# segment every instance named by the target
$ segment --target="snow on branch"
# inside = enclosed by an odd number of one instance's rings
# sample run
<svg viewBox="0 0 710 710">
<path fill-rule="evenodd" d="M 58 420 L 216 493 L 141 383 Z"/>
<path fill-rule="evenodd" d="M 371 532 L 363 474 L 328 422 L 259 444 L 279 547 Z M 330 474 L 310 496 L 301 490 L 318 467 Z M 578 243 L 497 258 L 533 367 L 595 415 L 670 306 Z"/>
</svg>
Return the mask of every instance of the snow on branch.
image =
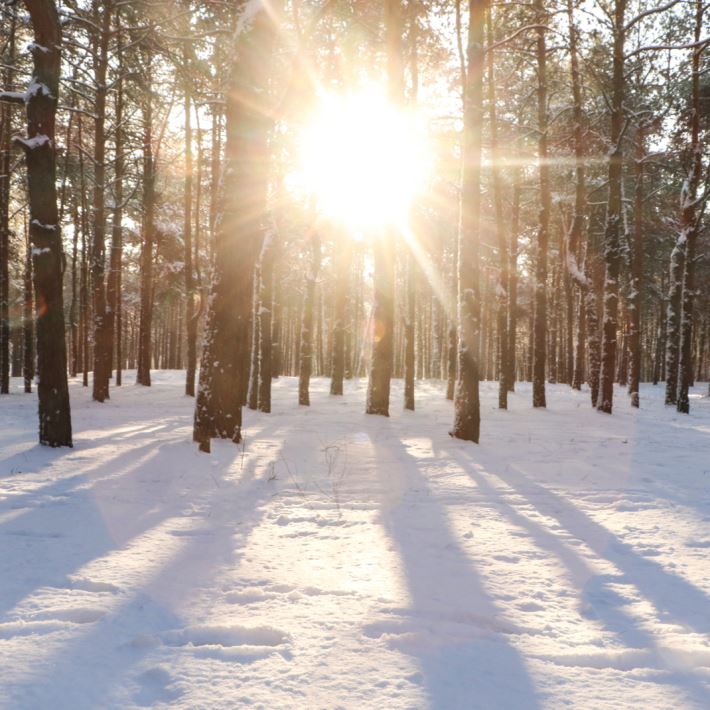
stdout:
<svg viewBox="0 0 710 710">
<path fill-rule="evenodd" d="M 13 142 L 19 145 L 26 150 L 34 150 L 48 144 L 51 145 L 51 140 L 46 134 L 39 134 L 31 138 L 24 138 L 20 136 L 16 136 L 13 138 Z"/>
<path fill-rule="evenodd" d="M 25 92 L 2 91 L 0 94 L 0 103 L 19 104 L 25 104 L 27 100 L 27 93 Z"/>
<path fill-rule="evenodd" d="M 710 36 L 697 41 L 678 45 L 671 44 L 649 45 L 641 47 L 625 55 L 625 59 L 629 59 L 643 52 L 650 51 L 673 50 L 695 49 L 710 44 Z"/>
<path fill-rule="evenodd" d="M 681 2 L 683 0 L 672 0 L 664 5 L 647 9 L 643 11 L 628 21 L 624 27 L 624 32 L 628 32 L 633 26 L 645 18 L 653 14 L 660 13 L 670 9 Z"/>
</svg>

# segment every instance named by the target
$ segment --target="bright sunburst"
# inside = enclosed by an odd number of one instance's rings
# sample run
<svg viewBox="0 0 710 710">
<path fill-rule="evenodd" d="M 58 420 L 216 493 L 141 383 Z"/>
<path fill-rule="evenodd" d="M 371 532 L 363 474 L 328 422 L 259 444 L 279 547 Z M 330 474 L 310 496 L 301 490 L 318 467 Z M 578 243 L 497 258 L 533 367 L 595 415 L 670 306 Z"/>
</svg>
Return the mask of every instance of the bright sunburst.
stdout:
<svg viewBox="0 0 710 710">
<path fill-rule="evenodd" d="M 368 232 L 384 226 L 404 222 L 412 202 L 425 186 L 430 164 L 427 136 L 421 118 L 411 112 L 394 107 L 381 92 L 371 91 L 352 95 L 330 95 L 324 96 L 299 137 L 299 172 L 295 177 L 300 188 L 315 198 L 320 212 L 357 232 Z"/>
</svg>

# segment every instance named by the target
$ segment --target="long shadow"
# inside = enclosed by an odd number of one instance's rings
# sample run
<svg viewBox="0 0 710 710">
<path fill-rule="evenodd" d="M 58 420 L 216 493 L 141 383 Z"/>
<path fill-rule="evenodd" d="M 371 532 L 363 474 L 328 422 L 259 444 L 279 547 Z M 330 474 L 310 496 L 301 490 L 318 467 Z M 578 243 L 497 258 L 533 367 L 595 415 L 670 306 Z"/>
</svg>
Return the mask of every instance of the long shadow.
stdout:
<svg viewBox="0 0 710 710">
<path fill-rule="evenodd" d="M 608 582 L 619 583 L 623 578 L 593 572 L 585 560 L 574 550 L 568 546 L 555 534 L 517 510 L 515 506 L 507 501 L 501 491 L 494 487 L 484 476 L 469 465 L 463 468 L 486 498 L 496 502 L 498 510 L 504 514 L 512 524 L 528 532 L 538 547 L 556 556 L 567 569 L 571 582 L 593 609 L 594 619 L 600 622 L 611 633 L 622 638 L 628 646 L 649 651 L 654 667 L 664 669 L 669 675 L 656 681 L 675 686 L 687 694 L 703 708 L 708 699 L 708 689 L 699 678 L 690 672 L 679 671 L 677 667 L 669 666 L 668 661 L 658 649 L 655 638 L 622 608 L 626 601 L 607 587 Z M 460 451 L 450 451 L 449 455 L 457 461 Z"/>
<path fill-rule="evenodd" d="M 260 522 L 266 508 L 260 504 L 274 493 L 265 478 L 254 479 L 255 468 L 264 461 L 257 456 L 245 465 L 237 481 L 215 478 L 210 494 L 201 500 L 203 526 L 179 536 L 184 542 L 178 553 L 140 588 L 128 590 L 125 599 L 105 617 L 96 622 L 89 631 L 64 644 L 49 668 L 42 671 L 41 685 L 34 676 L 26 678 L 11 690 L 18 701 L 30 694 L 43 707 L 49 707 L 53 698 L 60 696 L 67 705 L 77 709 L 116 706 L 110 695 L 112 688 L 126 685 L 128 672 L 160 644 L 160 635 L 169 630 L 178 629 L 185 624 L 180 608 L 193 592 L 210 588 L 210 581 L 218 570 L 235 565 L 242 554 L 250 533 Z M 171 691 L 157 692 L 153 698 L 143 687 L 133 700 L 140 703 L 142 698 L 157 702 L 177 699 L 177 695 L 170 696 Z M 222 463 L 225 470 L 241 455 L 240 450 L 234 446 L 232 459 Z M 85 682 L 83 668 L 92 668 L 91 682 Z"/>
<path fill-rule="evenodd" d="M 556 519 L 574 535 L 585 542 L 597 554 L 617 566 L 624 574 L 627 580 L 662 613 L 667 615 L 670 619 L 702 634 L 710 634 L 710 598 L 704 592 L 680 577 L 669 572 L 658 563 L 640 555 L 628 544 L 622 541 L 608 529 L 596 522 L 564 498 L 532 480 L 512 467 L 507 467 L 501 471 L 495 471 L 497 475 L 510 486 L 515 489 L 543 513 Z"/>
<path fill-rule="evenodd" d="M 49 498 L 68 495 L 77 486 L 90 481 L 101 480 L 107 474 L 129 462 L 140 457 L 145 451 L 156 448 L 156 441 L 151 441 L 139 446 L 131 448 L 105 460 L 97 466 L 90 465 L 87 469 L 85 462 L 81 458 L 77 459 L 78 472 L 66 476 L 62 476 L 21 493 L 11 494 L 0 505 L 0 514 L 13 510 L 27 508 L 31 510 L 44 504 L 41 498 Z M 13 523 L 21 520 L 22 516 L 12 518 Z"/>
<path fill-rule="evenodd" d="M 444 709 L 469 708 L 538 708 L 540 698 L 520 654 L 505 637 L 517 630 L 501 618 L 501 613 L 485 590 L 471 560 L 460 547 L 448 524 L 446 510 L 429 491 L 428 482 L 418 469 L 419 463 L 394 436 L 375 442 L 378 471 L 384 484 L 398 487 L 394 501 L 385 501 L 382 512 L 383 525 L 398 548 L 411 598 L 410 608 L 390 611 L 405 617 L 404 634 L 392 645 L 418 660 L 431 707 Z M 391 632 L 391 623 L 369 625 L 367 633 L 372 636 Z M 419 511 L 414 507 L 422 499 L 426 502 Z M 413 642 L 407 632 L 413 632 L 417 640 Z"/>
<path fill-rule="evenodd" d="M 137 514 L 124 524 L 108 520 L 102 505 L 103 499 L 100 485 L 76 491 L 72 490 L 87 477 L 83 474 L 77 474 L 24 497 L 29 504 L 32 498 L 65 497 L 65 502 L 44 503 L 40 500 L 17 516 L 5 522 L 0 531 L 0 575 L 3 580 L 3 590 L 0 596 L 0 615 L 11 609 L 23 598 L 40 586 L 66 586 L 68 574 L 93 559 L 119 546 L 133 534 L 137 535 L 160 522 L 165 512 L 154 508 L 152 500 L 144 500 L 137 504 Z M 117 459 L 129 460 L 137 455 L 137 449 L 132 450 L 108 461 L 91 473 L 98 476 L 115 468 Z M 150 464 L 150 460 L 130 471 L 130 476 L 140 476 Z M 155 447 L 155 442 L 140 449 Z"/>
</svg>

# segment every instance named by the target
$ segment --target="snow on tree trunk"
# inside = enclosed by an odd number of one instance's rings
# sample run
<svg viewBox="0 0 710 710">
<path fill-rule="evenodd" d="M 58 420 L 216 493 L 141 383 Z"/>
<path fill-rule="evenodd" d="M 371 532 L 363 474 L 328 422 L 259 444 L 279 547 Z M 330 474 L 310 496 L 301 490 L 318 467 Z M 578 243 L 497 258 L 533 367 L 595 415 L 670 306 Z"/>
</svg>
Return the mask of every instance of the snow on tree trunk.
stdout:
<svg viewBox="0 0 710 710">
<path fill-rule="evenodd" d="M 644 192 L 644 168 L 645 142 L 644 127 L 642 124 L 637 131 L 636 146 L 634 206 L 634 229 L 631 256 L 631 277 L 630 292 L 628 298 L 628 312 L 629 322 L 628 345 L 629 368 L 628 373 L 628 389 L 632 406 L 639 407 L 640 403 L 639 393 L 640 385 L 642 351 L 641 326 L 642 288 L 643 266 L 643 237 L 644 233 L 643 214 Z"/>
<path fill-rule="evenodd" d="M 691 105 L 690 125 L 691 141 L 690 145 L 692 165 L 686 186 L 681 196 L 681 234 L 684 239 L 685 255 L 682 288 L 678 377 L 677 411 L 681 413 L 689 413 L 689 388 L 693 379 L 693 311 L 695 295 L 695 277 L 697 244 L 699 225 L 696 217 L 697 207 L 697 195 L 702 173 L 702 146 L 700 140 L 700 82 L 701 56 L 704 46 L 699 43 L 703 25 L 704 5 L 703 0 L 696 0 L 695 45 L 692 56 Z"/>
<path fill-rule="evenodd" d="M 111 332 L 108 326 L 105 275 L 106 212 L 105 207 L 106 170 L 105 159 L 105 132 L 107 88 L 108 48 L 111 17 L 111 3 L 104 3 L 101 18 L 95 14 L 93 18 L 96 28 L 93 39 L 95 99 L 94 106 L 94 184 L 92 210 L 93 243 L 91 253 L 91 281 L 92 285 L 94 341 L 93 384 L 92 396 L 95 401 L 102 402 L 109 398 L 109 383 L 111 368 Z"/>
<path fill-rule="evenodd" d="M 10 374 L 10 335 L 9 294 L 10 232 L 9 215 L 11 176 L 11 129 L 13 106 L 0 102 L 0 394 L 9 394 Z M 3 80 L 8 89 L 12 86 L 14 74 L 16 25 L 16 16 L 14 7 L 8 5 L 6 10 L 10 16 L 6 42 L 5 56 L 7 62 L 3 74 Z"/>
<path fill-rule="evenodd" d="M 27 92 L 27 137 L 15 139 L 24 150 L 27 164 L 31 247 L 35 297 L 39 415 L 39 440 L 41 444 L 55 447 L 72 445 L 62 285 L 62 247 L 57 205 L 56 180 L 55 117 L 59 90 L 61 34 L 60 21 L 53 0 L 27 0 L 26 5 L 30 15 L 35 41 L 31 48 L 34 63 L 31 81 L 32 90 Z"/>
<path fill-rule="evenodd" d="M 268 85 L 277 26 L 273 5 L 268 6 L 261 0 L 250 0 L 243 7 L 237 21 L 234 43 L 232 72 L 227 93 L 225 163 L 220 196 L 220 211 L 215 229 L 215 255 L 213 276 L 208 306 L 193 433 L 202 451 L 210 451 L 210 438 L 229 439 L 236 443 L 241 442 L 242 406 L 249 374 L 249 329 L 255 262 L 261 246 L 266 208 L 268 157 L 267 139 L 271 127 Z"/>
<path fill-rule="evenodd" d="M 125 130 L 123 126 L 123 109 L 124 97 L 122 73 L 123 69 L 122 40 L 121 33 L 120 10 L 116 10 L 117 70 L 119 74 L 116 85 L 115 96 L 115 116 L 113 206 L 109 268 L 106 295 L 108 307 L 106 315 L 107 321 L 107 339 L 109 347 L 109 364 L 114 361 L 114 347 L 115 342 L 115 364 L 116 368 L 115 385 L 122 386 L 123 355 L 122 350 L 122 271 L 123 249 L 123 184 L 125 168 L 124 148 L 125 140 Z"/>
<path fill-rule="evenodd" d="M 677 401 L 679 355 L 680 335 L 680 319 L 685 253 L 685 243 L 686 234 L 682 230 L 671 253 L 670 264 L 668 299 L 666 322 L 666 355 L 665 359 L 666 371 L 666 380 L 665 403 L 675 405 Z"/>
<path fill-rule="evenodd" d="M 605 266 L 601 356 L 600 386 L 596 409 L 605 413 L 611 413 L 613 405 L 613 390 L 616 361 L 619 300 L 619 278 L 621 262 L 622 181 L 623 159 L 622 140 L 623 136 L 625 79 L 624 72 L 625 14 L 627 0 L 615 0 L 614 14 L 613 63 L 611 114 L 611 144 L 609 158 L 607 211 L 604 238 L 604 256 Z"/>
</svg>

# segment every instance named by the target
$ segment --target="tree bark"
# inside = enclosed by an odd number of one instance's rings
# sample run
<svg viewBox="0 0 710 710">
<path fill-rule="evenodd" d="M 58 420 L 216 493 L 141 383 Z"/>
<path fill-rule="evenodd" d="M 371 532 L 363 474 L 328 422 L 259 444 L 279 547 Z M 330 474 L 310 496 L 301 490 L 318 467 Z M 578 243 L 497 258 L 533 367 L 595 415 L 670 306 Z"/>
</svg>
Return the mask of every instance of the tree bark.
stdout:
<svg viewBox="0 0 710 710">
<path fill-rule="evenodd" d="M 226 103 L 227 139 L 225 149 L 225 168 L 220 200 L 221 212 L 217 219 L 214 248 L 215 258 L 196 405 L 193 437 L 202 451 L 209 452 L 211 437 L 229 439 L 236 443 L 241 442 L 242 400 L 248 375 L 249 316 L 251 310 L 255 261 L 261 245 L 266 204 L 268 153 L 267 137 L 271 126 L 268 87 L 277 22 L 273 17 L 274 6 L 248 4 L 237 23 L 231 80 Z"/>
<path fill-rule="evenodd" d="M 151 349 L 153 298 L 153 263 L 155 204 L 155 161 L 153 153 L 152 117 L 152 92 L 150 50 L 144 52 L 142 115 L 143 113 L 143 148 L 142 247 L 140 261 L 140 315 L 138 341 L 137 385 L 151 386 Z"/>
<path fill-rule="evenodd" d="M 469 0 L 469 26 L 467 48 L 467 65 L 464 96 L 464 119 L 462 157 L 463 162 L 457 263 L 458 275 L 458 370 L 454 404 L 454 423 L 450 433 L 453 437 L 478 443 L 480 434 L 479 361 L 480 318 L 479 265 L 481 202 L 481 163 L 483 108 L 483 75 L 485 56 L 483 47 L 485 14 L 489 4 L 487 0 Z"/>
<path fill-rule="evenodd" d="M 32 85 L 36 90 L 27 93 L 27 139 L 16 139 L 24 150 L 27 164 L 33 278 L 34 282 L 37 346 L 39 418 L 39 442 L 52 447 L 72 446 L 71 421 L 67 374 L 67 365 L 62 284 L 62 247 L 57 207 L 56 178 L 55 119 L 58 98 L 61 56 L 61 28 L 55 4 L 52 0 L 26 0 L 34 35 Z"/>
<path fill-rule="evenodd" d="M 602 332 L 600 386 L 597 407 L 599 411 L 611 414 L 613 405 L 613 391 L 616 360 L 619 300 L 619 277 L 621 261 L 621 245 L 620 236 L 622 216 L 622 193 L 624 105 L 625 85 L 624 67 L 625 63 L 624 49 L 625 43 L 625 15 L 627 0 L 615 0 L 614 14 L 613 66 L 611 113 L 611 144 L 608 171 L 608 191 L 607 210 L 604 240 L 604 252 L 605 270 Z"/>
<path fill-rule="evenodd" d="M 548 19 L 542 0 L 534 0 L 534 6 L 538 24 L 536 50 L 538 80 L 537 97 L 538 127 L 539 136 L 538 147 L 540 194 L 539 222 L 535 250 L 533 329 L 532 365 L 533 371 L 533 407 L 546 407 L 545 379 L 546 373 L 547 299 L 547 259 L 551 202 L 550 171 L 548 161 L 548 144 L 547 73 L 547 51 L 544 25 Z"/>
<path fill-rule="evenodd" d="M 700 86 L 701 54 L 703 47 L 699 42 L 703 24 L 703 18 L 705 6 L 703 0 L 696 0 L 695 45 L 692 56 L 690 135 L 691 170 L 681 195 L 681 231 L 678 242 L 685 251 L 681 307 L 680 330 L 680 351 L 679 355 L 677 409 L 679 413 L 689 413 L 689 389 L 693 380 L 693 311 L 695 296 L 695 280 L 696 256 L 699 225 L 696 215 L 698 206 L 697 195 L 702 173 L 702 148 L 700 140 Z"/>
<path fill-rule="evenodd" d="M 338 248 L 335 263 L 336 269 L 334 291 L 334 304 L 332 344 L 332 355 L 331 360 L 332 366 L 330 390 L 330 395 L 343 395 L 343 383 L 345 372 L 345 347 L 347 304 L 351 251 L 351 242 L 345 234 L 344 244 Z"/>
<path fill-rule="evenodd" d="M 120 10 L 116 10 L 116 22 L 118 74 L 115 97 L 115 118 L 113 211 L 109 268 L 109 275 L 107 281 L 107 340 L 109 347 L 109 363 L 114 362 L 114 342 L 115 344 L 115 386 L 122 386 L 122 300 L 121 295 L 122 283 L 123 239 L 122 221 L 123 217 L 123 183 L 125 168 L 123 151 L 125 139 L 123 121 L 123 73 Z"/>
<path fill-rule="evenodd" d="M 320 249 L 320 240 L 317 230 L 314 224 L 310 238 L 311 254 L 311 262 L 309 266 L 307 275 L 300 335 L 299 393 L 299 405 L 310 406 L 309 386 L 311 374 L 313 369 L 314 341 L 313 325 L 316 282 L 321 260 Z"/>
<path fill-rule="evenodd" d="M 187 354 L 185 392 L 187 396 L 195 396 L 195 385 L 197 353 L 197 315 L 195 311 L 195 289 L 193 267 L 192 221 L 193 177 L 192 135 L 191 120 L 191 102 L 190 78 L 186 78 L 184 101 L 185 123 L 184 127 L 185 137 L 185 160 L 183 237 L 184 241 L 184 263 L 185 313 L 185 319 Z"/>
<path fill-rule="evenodd" d="M 496 303 L 498 347 L 497 352 L 498 359 L 497 366 L 499 383 L 498 402 L 499 409 L 508 409 L 508 380 L 510 370 L 508 359 L 509 355 L 508 334 L 509 263 L 508 246 L 505 234 L 502 197 L 502 186 L 500 164 L 500 156 L 498 148 L 498 127 L 496 103 L 494 52 L 488 51 L 488 96 L 489 110 L 491 171 L 494 214 L 496 238 L 499 254 L 499 266 L 496 287 Z M 488 11 L 488 42 L 491 47 L 495 41 L 493 29 L 493 7 Z"/>
<path fill-rule="evenodd" d="M 103 13 L 99 21 L 97 2 L 93 18 L 98 29 L 95 38 L 94 55 L 95 113 L 94 128 L 94 185 L 92 211 L 93 219 L 93 240 L 91 256 L 91 272 L 94 324 L 94 351 L 92 396 L 95 401 L 102 402 L 109 398 L 109 381 L 111 369 L 111 342 L 107 319 L 107 308 L 105 282 L 105 224 L 106 220 L 105 201 L 105 131 L 107 84 L 108 48 L 111 17 L 111 3 L 103 3 Z"/>
<path fill-rule="evenodd" d="M 8 104 L 0 103 L 0 394 L 8 394 L 10 381 L 10 350 L 9 282 L 10 240 L 9 207 L 10 202 L 11 172 L 11 128 L 13 107 Z M 16 24 L 16 7 L 8 5 L 5 10 L 10 16 L 6 55 L 7 61 L 2 79 L 9 90 L 13 86 L 14 72 Z"/>
<path fill-rule="evenodd" d="M 638 129 L 636 137 L 634 208 L 634 227 L 631 258 L 631 275 L 630 292 L 627 300 L 629 320 L 628 345 L 629 368 L 628 373 L 628 390 L 632 406 L 638 408 L 640 404 L 639 390 L 640 384 L 642 351 L 641 328 L 641 318 L 643 278 L 643 243 L 644 225 L 643 220 L 644 186 L 645 130 L 642 124 Z"/>
<path fill-rule="evenodd" d="M 259 361 L 259 374 L 257 407 L 261 412 L 271 413 L 271 390 L 273 371 L 273 335 L 272 331 L 274 263 L 278 245 L 277 240 L 276 225 L 272 224 L 270 229 L 266 232 L 260 256 L 259 278 L 259 308 L 258 312 L 259 324 L 259 339 L 258 343 Z"/>
</svg>

